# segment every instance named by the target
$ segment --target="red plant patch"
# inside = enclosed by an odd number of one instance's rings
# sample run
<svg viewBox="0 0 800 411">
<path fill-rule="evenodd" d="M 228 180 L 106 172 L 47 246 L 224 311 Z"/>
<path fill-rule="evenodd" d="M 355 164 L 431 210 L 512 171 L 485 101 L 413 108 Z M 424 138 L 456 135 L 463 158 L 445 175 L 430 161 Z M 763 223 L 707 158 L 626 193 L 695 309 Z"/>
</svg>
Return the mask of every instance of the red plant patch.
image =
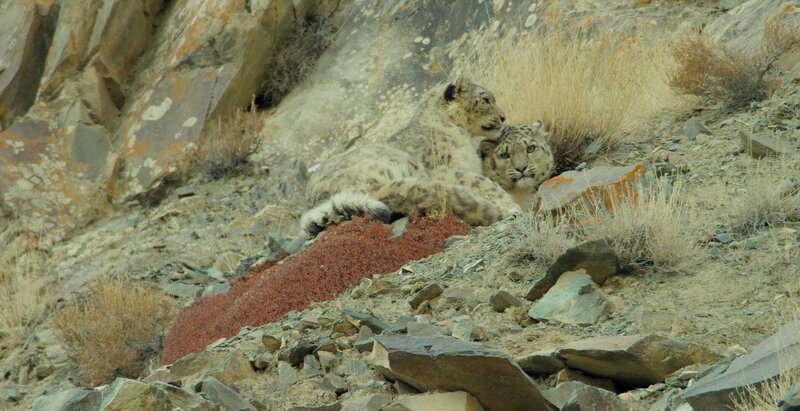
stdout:
<svg viewBox="0 0 800 411">
<path fill-rule="evenodd" d="M 447 238 L 454 235 L 464 235 L 469 228 L 456 217 L 450 216 L 442 219 L 413 218 L 405 234 L 400 239 L 390 239 L 392 232 L 390 226 L 364 218 L 356 218 L 349 222 L 326 230 L 318 240 L 307 249 L 280 263 L 260 267 L 251 272 L 246 279 L 236 282 L 227 293 L 209 297 L 201 297 L 180 312 L 164 343 L 164 361 L 169 364 L 189 353 L 202 351 L 208 344 L 220 338 L 234 336 L 243 326 L 257 326 L 280 319 L 288 311 L 305 309 L 309 303 L 331 300 L 362 278 L 395 271 L 409 261 L 419 259 L 441 251 Z"/>
</svg>

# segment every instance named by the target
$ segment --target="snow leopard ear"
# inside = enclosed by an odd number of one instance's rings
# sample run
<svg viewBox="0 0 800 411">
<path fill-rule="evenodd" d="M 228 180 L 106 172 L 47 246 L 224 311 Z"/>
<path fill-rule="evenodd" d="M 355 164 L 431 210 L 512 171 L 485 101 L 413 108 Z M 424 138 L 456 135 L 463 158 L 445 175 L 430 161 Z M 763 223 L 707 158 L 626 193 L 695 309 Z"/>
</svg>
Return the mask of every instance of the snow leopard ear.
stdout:
<svg viewBox="0 0 800 411">
<path fill-rule="evenodd" d="M 479 149 L 482 157 L 490 155 L 494 149 L 495 149 L 499 142 L 499 138 L 486 138 L 481 141 L 479 145 Z"/>
<path fill-rule="evenodd" d="M 452 83 L 448 84 L 444 92 L 443 96 L 445 101 L 448 102 L 453 101 L 455 97 L 456 86 Z"/>
<path fill-rule="evenodd" d="M 543 122 L 542 120 L 537 120 L 532 123 L 531 124 L 532 127 L 537 128 L 539 129 L 546 134 L 549 134 L 549 130 Z"/>
<path fill-rule="evenodd" d="M 449 102 L 454 100 L 456 95 L 462 92 L 466 87 L 466 81 L 462 78 L 458 78 L 456 81 L 450 82 L 446 88 L 443 96 L 445 101 Z"/>
</svg>

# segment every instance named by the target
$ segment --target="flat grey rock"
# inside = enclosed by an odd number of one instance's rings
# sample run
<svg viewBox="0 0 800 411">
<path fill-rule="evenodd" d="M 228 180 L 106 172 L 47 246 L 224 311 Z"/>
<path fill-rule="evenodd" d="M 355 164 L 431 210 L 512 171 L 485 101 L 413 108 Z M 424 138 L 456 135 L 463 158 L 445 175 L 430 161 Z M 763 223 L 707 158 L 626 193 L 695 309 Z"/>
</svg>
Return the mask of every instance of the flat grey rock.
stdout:
<svg viewBox="0 0 800 411">
<path fill-rule="evenodd" d="M 527 313 L 530 318 L 540 321 L 552 321 L 585 326 L 597 323 L 602 316 L 612 310 L 612 304 L 606 300 L 599 288 L 584 270 L 563 273 L 556 283 Z"/>
<path fill-rule="evenodd" d="M 452 337 L 377 336 L 372 359 L 375 369 L 391 380 L 399 380 L 421 391 L 466 391 L 473 395 L 486 410 L 529 409 L 547 409 L 547 404 L 534 383 L 504 352 L 485 348 L 478 344 L 462 341 Z"/>
<path fill-rule="evenodd" d="M 800 368 L 800 321 L 796 320 L 784 325 L 778 332 L 764 340 L 747 354 L 733 360 L 724 372 L 710 374 L 701 378 L 683 392 L 683 396 L 690 405 L 696 409 L 715 411 L 728 409 L 732 403 L 731 395 L 735 396 L 745 392 L 746 388 L 774 378 L 781 374 Z"/>
<path fill-rule="evenodd" d="M 579 370 L 591 375 L 609 378 L 622 385 L 633 388 L 644 387 L 663 381 L 670 374 L 686 366 L 698 363 L 709 364 L 719 359 L 718 355 L 697 345 L 683 342 L 656 335 L 594 337 L 568 344 L 556 350 L 556 354 L 568 367 Z"/>
<path fill-rule="evenodd" d="M 583 269 L 590 275 L 595 284 L 602 286 L 607 279 L 619 272 L 620 266 L 618 258 L 605 241 L 595 240 L 582 243 L 565 251 L 548 269 L 545 275 L 535 283 L 526 296 L 529 301 L 535 301 L 543 296 L 558 280 L 563 273 Z"/>
</svg>

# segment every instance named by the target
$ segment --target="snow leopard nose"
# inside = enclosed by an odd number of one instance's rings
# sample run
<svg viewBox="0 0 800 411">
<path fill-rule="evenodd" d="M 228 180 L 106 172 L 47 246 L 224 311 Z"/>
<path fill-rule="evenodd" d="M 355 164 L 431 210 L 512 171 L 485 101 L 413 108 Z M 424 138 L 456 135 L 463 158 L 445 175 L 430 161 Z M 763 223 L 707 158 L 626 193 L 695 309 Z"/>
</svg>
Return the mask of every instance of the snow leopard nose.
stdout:
<svg viewBox="0 0 800 411">
<path fill-rule="evenodd" d="M 526 165 L 523 165 L 515 167 L 518 172 L 523 173 L 527 167 Z"/>
<path fill-rule="evenodd" d="M 500 115 L 500 117 L 499 117 L 501 122 L 505 122 L 506 118 L 505 115 Z"/>
</svg>

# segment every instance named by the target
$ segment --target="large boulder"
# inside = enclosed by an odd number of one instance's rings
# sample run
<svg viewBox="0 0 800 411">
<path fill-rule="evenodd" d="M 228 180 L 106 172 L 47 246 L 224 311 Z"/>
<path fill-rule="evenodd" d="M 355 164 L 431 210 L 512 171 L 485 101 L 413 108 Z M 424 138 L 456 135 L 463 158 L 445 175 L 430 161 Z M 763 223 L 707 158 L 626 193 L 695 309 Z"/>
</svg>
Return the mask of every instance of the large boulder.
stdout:
<svg viewBox="0 0 800 411">
<path fill-rule="evenodd" d="M 748 387 L 756 387 L 785 373 L 792 372 L 800 369 L 800 321 L 795 320 L 786 324 L 776 333 L 764 340 L 749 353 L 734 360 L 726 369 L 715 370 L 699 379 L 681 394 L 693 408 L 711 411 L 731 409 L 735 397 L 748 394 Z"/>
<path fill-rule="evenodd" d="M 633 183 L 639 179 L 644 173 L 644 167 L 640 162 L 629 166 L 621 167 L 613 167 L 601 166 L 582 171 L 568 171 L 543 182 L 538 189 L 539 201 L 536 207 L 540 212 L 554 212 L 563 209 L 571 204 L 582 201 L 593 203 L 603 204 L 610 208 L 624 200 L 626 196 L 633 195 Z"/>
<path fill-rule="evenodd" d="M 623 386 L 632 388 L 645 387 L 665 380 L 667 376 L 681 368 L 692 364 L 701 363 L 707 364 L 716 361 L 720 356 L 697 345 L 669 339 L 665 337 L 654 335 L 641 336 L 640 335 L 624 336 L 596 337 L 567 344 L 556 351 L 556 355 L 569 367 L 596 376 L 611 378 Z"/>
<path fill-rule="evenodd" d="M 522 369 L 503 352 L 484 348 L 478 344 L 465 342 L 452 337 L 431 337 L 377 336 L 371 359 L 376 369 L 389 379 L 401 381 L 412 386 L 421 391 L 443 390 L 448 391 L 464 391 L 473 395 L 486 410 L 522 409 L 539 410 L 547 410 L 547 405 L 533 381 L 524 373 Z"/>
<path fill-rule="evenodd" d="M 53 27 L 49 20 L 53 11 L 52 2 L 42 2 L 31 0 L 0 1 L 0 130 L 8 128 L 15 118 L 25 114 L 35 101 L 37 88 L 44 68 Z"/>
</svg>

